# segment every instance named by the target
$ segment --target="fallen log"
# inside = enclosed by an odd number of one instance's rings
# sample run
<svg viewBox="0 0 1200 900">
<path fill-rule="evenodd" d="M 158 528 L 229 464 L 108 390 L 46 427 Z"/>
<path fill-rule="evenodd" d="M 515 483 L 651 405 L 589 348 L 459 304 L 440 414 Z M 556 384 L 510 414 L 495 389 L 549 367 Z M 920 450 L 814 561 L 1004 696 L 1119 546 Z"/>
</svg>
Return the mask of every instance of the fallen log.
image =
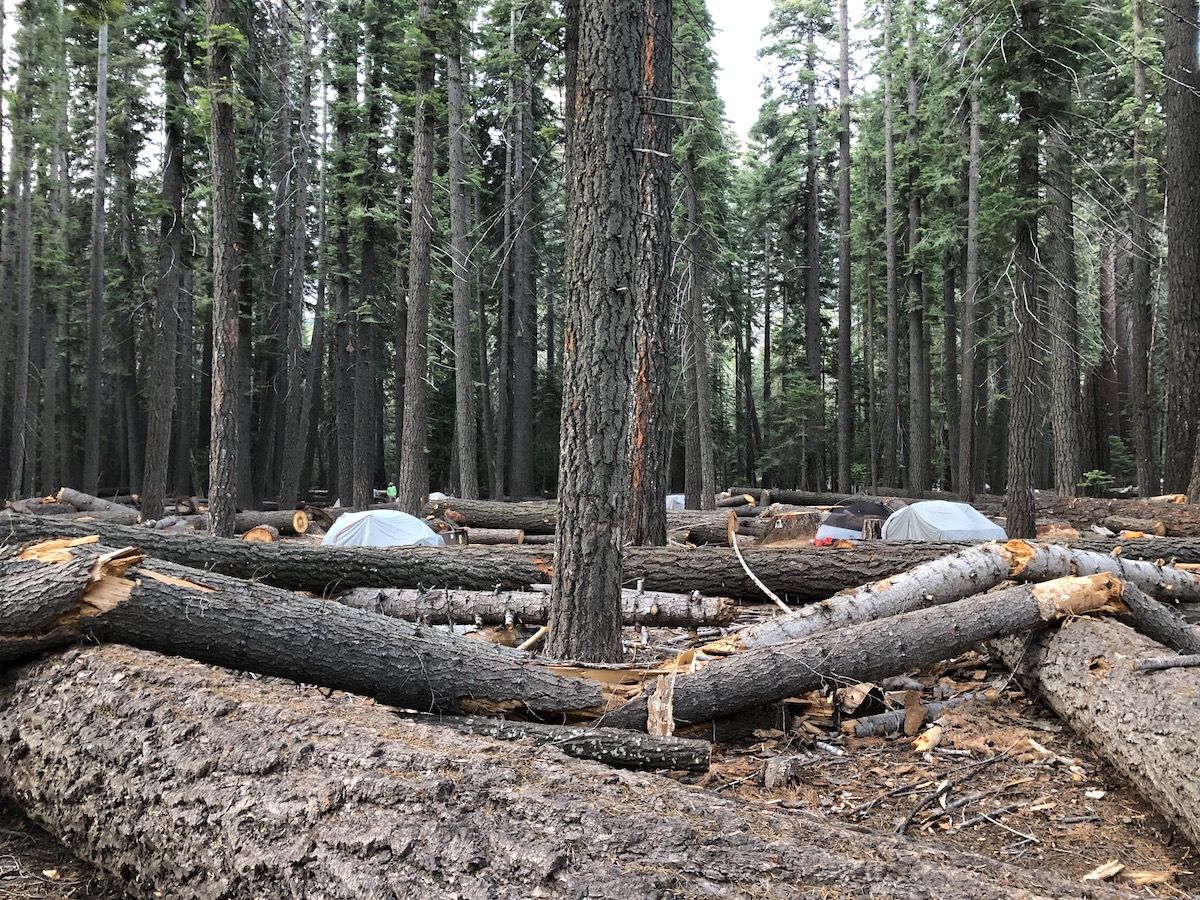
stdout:
<svg viewBox="0 0 1200 900">
<path fill-rule="evenodd" d="M 493 529 L 520 529 L 529 534 L 554 534 L 558 514 L 556 501 L 535 501 L 513 502 L 478 500 L 465 500 L 452 498 L 428 503 L 425 509 L 426 517 L 434 516 L 443 518 L 457 525 Z"/>
<path fill-rule="evenodd" d="M 549 591 L 484 591 L 359 588 L 337 596 L 339 601 L 355 608 L 407 620 L 443 624 L 474 622 L 487 625 L 506 625 L 512 623 L 543 624 L 548 621 Z M 737 611 L 730 599 L 630 589 L 622 591 L 623 625 L 672 627 L 727 626 L 734 620 Z"/>
<path fill-rule="evenodd" d="M 535 746 L 551 745 L 570 757 L 593 760 L 618 768 L 638 770 L 666 770 L 708 772 L 711 758 L 711 744 L 704 740 L 670 737 L 658 737 L 622 729 L 595 727 L 576 727 L 512 721 L 478 717 L 442 717 L 420 716 L 415 721 L 453 730 L 460 733 L 484 736 L 501 741 L 527 740 Z"/>
<path fill-rule="evenodd" d="M 464 528 L 467 545 L 520 545 L 525 543 L 526 537 L 525 532 L 520 529 L 495 529 L 472 527 Z"/>
<path fill-rule="evenodd" d="M 907 572 L 856 588 L 783 616 L 776 617 L 705 647 L 709 653 L 726 653 L 797 640 L 828 630 L 881 619 L 933 605 L 948 603 L 987 591 L 1008 580 L 1039 582 L 1076 575 L 1109 574 L 1148 593 L 1176 600 L 1200 602 L 1200 576 L 1173 568 L 1050 544 L 1036 544 L 1015 540 L 1005 544 L 991 543 L 973 547 L 915 566 Z"/>
<path fill-rule="evenodd" d="M 1167 527 L 1163 522 L 1159 521 L 1132 518 L 1121 516 L 1110 516 L 1100 520 L 1099 524 L 1117 533 L 1126 532 L 1139 532 L 1149 535 L 1162 537 L 1167 535 Z"/>
<path fill-rule="evenodd" d="M 757 502 L 755 498 L 748 494 L 744 493 L 739 493 L 726 497 L 721 497 L 717 499 L 716 504 L 717 508 L 733 508 L 745 506 L 754 506 Z"/>
<path fill-rule="evenodd" d="M 657 777 L 567 758 L 551 746 L 531 748 L 397 719 L 390 711 L 114 645 L 71 652 L 9 674 L 0 690 L 0 788 L 77 855 L 106 872 L 132 895 L 201 900 L 286 900 L 448 896 L 484 900 L 547 897 L 885 896 L 894 898 L 955 897 L 1002 900 L 1039 896 L 1104 898 L 1121 896 L 1104 886 L 1076 884 L 1032 868 L 889 835 L 877 835 L 742 800 L 728 799 Z M 653 815 L 630 815 L 641 804 Z"/>
<path fill-rule="evenodd" d="M 83 492 L 64 487 L 56 494 L 59 502 L 68 504 L 80 512 L 104 513 L 114 517 L 119 517 L 124 524 L 136 524 L 139 520 L 139 512 L 132 507 L 110 502 Z"/>
<path fill-rule="evenodd" d="M 277 542 L 280 538 L 280 533 L 278 529 L 270 525 L 263 524 L 255 526 L 241 535 L 243 541 L 265 543 L 272 543 Z"/>
<path fill-rule="evenodd" d="M 60 502 L 56 497 L 32 497 L 6 501 L 5 508 L 21 514 L 54 515 L 63 515 L 78 512 L 72 505 Z"/>
<path fill-rule="evenodd" d="M 0 540 L 15 542 L 96 534 L 108 545 L 137 546 L 149 556 L 242 578 L 259 579 L 280 587 L 324 593 L 360 587 L 404 587 L 437 586 L 477 589 L 517 589 L 548 581 L 554 569 L 552 548 L 495 547 L 366 549 L 313 546 L 297 543 L 262 544 L 99 523 L 60 523 L 35 517 L 13 516 L 0 522 Z M 795 548 L 745 551 L 746 560 L 771 589 L 796 601 L 823 600 L 839 591 L 903 572 L 915 565 L 962 549 L 954 543 L 905 544 L 862 542 L 849 549 Z M 641 582 L 646 589 L 689 594 L 693 592 L 760 601 L 763 593 L 741 568 L 730 548 L 627 547 L 623 555 L 626 584 Z"/>
<path fill-rule="evenodd" d="M 280 535 L 301 535 L 307 533 L 311 524 L 311 519 L 307 511 L 303 509 L 275 511 L 244 511 L 236 514 L 234 529 L 235 534 L 244 534 L 256 528 L 266 526 L 275 528 Z M 187 517 L 188 522 L 196 531 L 207 531 L 209 527 L 209 517 L 206 512 Z"/>
<path fill-rule="evenodd" d="M 712 662 L 695 673 L 678 677 L 674 686 L 673 708 L 676 721 L 691 723 L 702 722 L 822 687 L 828 680 L 843 683 L 871 682 L 959 655 L 984 641 L 1031 629 L 1066 616 L 1121 611 L 1121 583 L 1106 575 L 1092 575 L 1021 586 L 833 631 L 820 633 L 802 640 L 756 648 Z M 602 718 L 603 725 L 645 730 L 649 689 Z"/>
<path fill-rule="evenodd" d="M 1195 846 L 1200 847 L 1200 749 L 1195 735 L 1200 728 L 1196 698 L 1200 685 L 1198 673 L 1183 668 L 1151 673 L 1134 672 L 1135 661 L 1168 657 L 1173 652 L 1120 623 L 1108 620 L 1081 619 L 1042 633 L 1029 642 L 998 641 L 1004 660 L 1013 667 L 1028 690 L 1037 694 L 1080 736 Z"/>
<path fill-rule="evenodd" d="M 6 644 L 20 645 L 43 635 L 48 622 L 66 639 L 117 642 L 224 666 L 350 691 L 406 708 L 472 711 L 501 703 L 500 709 L 523 708 L 553 714 L 599 706 L 602 691 L 591 681 L 564 678 L 536 664 L 529 656 L 387 617 L 253 583 L 178 567 L 144 563 L 134 551 L 109 551 L 94 544 L 66 546 L 60 541 L 30 546 L 17 557 L 0 561 L 0 582 L 9 587 L 1 607 L 25 611 L 11 627 L 0 622 L 0 654 Z M 30 609 L 41 612 L 41 628 L 25 625 Z M 33 587 L 12 582 L 21 577 Z"/>
</svg>

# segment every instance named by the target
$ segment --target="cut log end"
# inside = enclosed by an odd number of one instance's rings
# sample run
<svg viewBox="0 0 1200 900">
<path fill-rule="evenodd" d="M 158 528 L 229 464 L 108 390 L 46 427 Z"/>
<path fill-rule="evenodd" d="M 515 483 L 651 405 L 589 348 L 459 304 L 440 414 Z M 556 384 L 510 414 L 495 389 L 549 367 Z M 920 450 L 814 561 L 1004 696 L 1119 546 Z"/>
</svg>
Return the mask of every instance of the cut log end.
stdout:
<svg viewBox="0 0 1200 900">
<path fill-rule="evenodd" d="M 298 509 L 293 512 L 292 519 L 292 528 L 298 536 L 307 533 L 311 523 L 308 515 L 306 511 L 302 509 Z"/>
<path fill-rule="evenodd" d="M 278 541 L 280 537 L 280 533 L 278 529 L 270 525 L 263 524 L 250 529 L 242 535 L 242 540 L 247 542 L 270 543 L 274 543 Z"/>
</svg>

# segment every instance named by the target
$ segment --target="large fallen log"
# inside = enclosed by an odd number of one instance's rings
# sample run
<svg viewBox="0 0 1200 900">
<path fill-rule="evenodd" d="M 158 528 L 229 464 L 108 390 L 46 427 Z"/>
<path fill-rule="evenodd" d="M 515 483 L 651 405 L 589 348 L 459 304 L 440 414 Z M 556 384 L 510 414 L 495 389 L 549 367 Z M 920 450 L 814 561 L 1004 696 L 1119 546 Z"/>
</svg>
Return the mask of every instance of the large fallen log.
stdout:
<svg viewBox="0 0 1200 900">
<path fill-rule="evenodd" d="M 447 589 L 411 589 L 359 588 L 337 596 L 339 601 L 355 608 L 407 620 L 441 624 L 477 622 L 486 625 L 503 625 L 511 623 L 544 624 L 548 618 L 549 592 L 544 590 L 522 591 L 470 591 Z M 735 619 L 737 609 L 727 598 L 626 589 L 622 593 L 623 624 L 669 627 L 727 626 Z"/>
<path fill-rule="evenodd" d="M 243 534 L 261 526 L 275 527 L 281 535 L 299 535 L 307 533 L 311 523 L 310 517 L 304 509 L 274 511 L 244 511 L 236 514 L 234 529 L 235 534 Z M 209 517 L 206 512 L 186 517 L 186 522 L 196 531 L 207 531 L 209 527 Z"/>
<path fill-rule="evenodd" d="M 6 589 L 0 607 L 21 613 L 0 619 L 0 659 L 13 657 L 12 651 L 45 635 L 49 627 L 63 640 L 118 642 L 225 666 L 363 694 L 394 705 L 421 710 L 462 710 L 527 708 L 544 714 L 587 709 L 602 704 L 601 689 L 591 681 L 560 677 L 523 654 L 383 616 L 241 580 L 152 562 L 140 565 L 136 552 L 107 550 L 94 545 L 63 547 L 59 541 L 26 548 L 19 558 L 0 559 L 0 582 Z"/>
<path fill-rule="evenodd" d="M 104 513 L 112 517 L 121 517 L 121 521 L 125 524 L 136 524 L 139 520 L 139 512 L 132 507 L 110 502 L 80 491 L 64 487 L 57 494 L 58 502 L 68 504 L 81 512 Z"/>
<path fill-rule="evenodd" d="M 991 543 L 973 547 L 918 565 L 904 573 L 847 591 L 783 616 L 779 616 L 743 630 L 706 648 L 711 652 L 732 652 L 798 640 L 829 629 L 886 618 L 928 606 L 953 602 L 991 589 L 1007 580 L 1037 582 L 1077 575 L 1109 574 L 1148 593 L 1175 601 L 1200 602 L 1200 576 L 1174 568 L 1051 544 L 1036 544 L 1015 540 L 1005 544 Z"/>
<path fill-rule="evenodd" d="M 96 523 L 86 525 L 14 515 L 0 521 L 0 541 L 15 542 L 96 534 L 109 546 L 137 546 L 149 556 L 242 578 L 260 579 L 280 587 L 324 593 L 360 587 L 453 587 L 473 589 L 518 589 L 550 580 L 554 557 L 552 548 L 494 547 L 365 549 L 313 546 L 297 543 L 251 544 L 240 541 Z M 795 548 L 745 551 L 747 563 L 772 590 L 798 601 L 821 600 L 847 588 L 875 581 L 961 549 L 961 545 L 949 543 L 901 544 L 863 542 L 850 549 Z M 740 566 L 730 548 L 628 547 L 623 554 L 626 584 L 641 582 L 646 589 L 689 594 L 694 591 L 725 597 L 763 600 L 762 591 Z"/>
<path fill-rule="evenodd" d="M 674 719 L 687 723 L 703 722 L 820 688 L 828 682 L 849 683 L 875 681 L 956 656 L 985 641 L 1034 628 L 1067 616 L 1122 611 L 1120 582 L 1106 575 L 1092 575 L 1017 587 L 812 636 L 807 639 L 762 647 L 717 660 L 694 673 L 678 677 L 673 688 Z M 647 702 L 653 689 L 649 689 L 603 717 L 604 725 L 644 730 L 647 722 Z"/>
<path fill-rule="evenodd" d="M 566 757 L 554 748 L 505 743 L 397 719 L 389 711 L 114 645 L 71 652 L 8 675 L 0 692 L 0 788 L 77 855 L 104 870 L 135 897 L 165 896 L 185 900 L 276 900 L 451 896 L 495 900 L 532 897 L 575 898 L 787 896 L 960 897 L 1006 900 L 1036 896 L 1105 898 L 1121 895 L 1103 886 L 1075 884 L 1025 865 L 1019 867 L 921 842 L 836 826 L 826 820 L 723 797 L 655 776 L 624 772 Z"/>
<path fill-rule="evenodd" d="M 1116 621 L 1082 619 L 1035 636 L 1034 640 L 998 642 L 1007 663 L 1015 668 L 1026 687 L 1040 695 L 1052 709 L 1118 771 L 1196 847 L 1200 847 L 1200 748 L 1196 736 L 1200 729 L 1200 708 L 1197 704 L 1200 676 L 1195 670 L 1175 669 L 1150 673 L 1133 672 L 1134 661 L 1167 656 L 1172 651 Z"/>
</svg>

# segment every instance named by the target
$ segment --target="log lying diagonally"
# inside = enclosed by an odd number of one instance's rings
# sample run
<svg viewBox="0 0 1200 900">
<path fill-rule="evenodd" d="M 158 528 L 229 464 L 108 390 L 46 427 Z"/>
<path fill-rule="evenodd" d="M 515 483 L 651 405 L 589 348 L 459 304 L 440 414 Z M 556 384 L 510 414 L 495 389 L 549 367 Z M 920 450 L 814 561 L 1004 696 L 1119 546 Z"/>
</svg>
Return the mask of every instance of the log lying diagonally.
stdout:
<svg viewBox="0 0 1200 900">
<path fill-rule="evenodd" d="M 936 560 L 922 563 L 903 573 L 843 593 L 784 616 L 768 620 L 707 647 L 708 652 L 726 653 L 798 640 L 834 628 L 885 618 L 928 606 L 956 601 L 991 589 L 1008 580 L 1038 582 L 1076 575 L 1109 574 L 1146 592 L 1169 599 L 1193 602 L 1200 601 L 1200 576 L 1174 568 L 1051 544 L 1033 544 L 1017 540 L 1003 544 L 991 543 L 969 548 Z"/>
<path fill-rule="evenodd" d="M 695 673 L 678 677 L 674 686 L 673 709 L 676 721 L 690 723 L 703 722 L 820 688 L 828 681 L 870 682 L 959 655 L 983 641 L 1035 628 L 1069 615 L 1123 611 L 1121 584 L 1110 576 L 1099 574 L 1021 586 L 822 633 L 801 640 L 761 647 L 712 662 Z M 602 718 L 604 725 L 642 730 L 646 727 L 648 690 Z"/>
<path fill-rule="evenodd" d="M 50 631 L 61 642 L 77 639 L 124 643 L 225 666 L 350 691 L 413 709 L 470 710 L 483 703 L 550 713 L 587 709 L 602 703 L 601 689 L 591 681 L 560 677 L 523 654 L 394 619 L 244 581 L 152 562 L 139 566 L 140 558 L 134 551 L 109 551 L 96 545 L 64 546 L 62 541 L 28 547 L 20 559 L 0 559 L 0 583 L 9 589 L 0 599 L 0 609 L 24 610 L 23 615 L 0 617 L 0 660 L 9 659 Z M 19 582 L 33 584 L 33 594 Z"/>
<path fill-rule="evenodd" d="M 1200 678 L 1194 669 L 1174 669 L 1151 673 L 1134 672 L 1132 664 L 1135 660 L 1168 656 L 1170 650 L 1120 623 L 1102 619 L 1082 619 L 1039 634 L 1030 641 L 1009 640 L 998 642 L 1006 662 L 1015 669 L 1026 687 L 1041 695 L 1050 707 L 1116 769 L 1194 845 L 1200 848 L 1200 744 L 1195 737 L 1200 726 L 1200 711 L 1197 706 Z"/>
<path fill-rule="evenodd" d="M 77 649 L 5 676 L 0 691 L 0 789 L 81 857 L 102 868 L 136 897 L 166 896 L 183 900 L 284 900 L 454 896 L 468 900 L 528 898 L 871 896 L 908 900 L 933 896 L 1007 900 L 1036 896 L 1105 898 L 1121 896 L 1104 886 L 1078 885 L 1041 871 L 892 836 L 875 835 L 810 817 L 729 799 L 663 779 L 566 758 L 554 748 L 505 743 L 399 720 L 388 711 L 122 646 Z"/>
<path fill-rule="evenodd" d="M 549 591 L 469 591 L 445 589 L 411 589 L 359 588 L 337 596 L 339 601 L 355 608 L 412 621 L 423 621 L 440 624 L 477 622 L 490 625 L 502 625 L 510 623 L 544 624 L 548 619 Z M 725 598 L 625 589 L 622 594 L 623 624 L 628 625 L 647 625 L 669 627 L 726 626 L 734 620 L 737 610 L 733 603 Z"/>
</svg>

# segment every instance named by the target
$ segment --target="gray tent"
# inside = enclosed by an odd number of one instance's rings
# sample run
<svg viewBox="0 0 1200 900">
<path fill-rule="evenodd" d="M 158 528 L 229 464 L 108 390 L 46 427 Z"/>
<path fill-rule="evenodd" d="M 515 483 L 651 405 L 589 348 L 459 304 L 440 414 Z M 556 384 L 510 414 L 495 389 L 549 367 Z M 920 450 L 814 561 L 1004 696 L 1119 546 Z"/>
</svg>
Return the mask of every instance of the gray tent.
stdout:
<svg viewBox="0 0 1200 900">
<path fill-rule="evenodd" d="M 442 537 L 436 533 L 422 520 L 403 512 L 392 510 L 374 510 L 355 513 L 345 513 L 336 520 L 324 537 L 322 544 L 347 547 L 443 546 Z"/>
<path fill-rule="evenodd" d="M 1005 530 L 967 504 L 942 501 L 924 501 L 912 504 L 891 515 L 883 525 L 882 538 L 888 540 L 928 541 L 947 540 L 970 540 L 974 541 L 1007 540 Z"/>
</svg>

